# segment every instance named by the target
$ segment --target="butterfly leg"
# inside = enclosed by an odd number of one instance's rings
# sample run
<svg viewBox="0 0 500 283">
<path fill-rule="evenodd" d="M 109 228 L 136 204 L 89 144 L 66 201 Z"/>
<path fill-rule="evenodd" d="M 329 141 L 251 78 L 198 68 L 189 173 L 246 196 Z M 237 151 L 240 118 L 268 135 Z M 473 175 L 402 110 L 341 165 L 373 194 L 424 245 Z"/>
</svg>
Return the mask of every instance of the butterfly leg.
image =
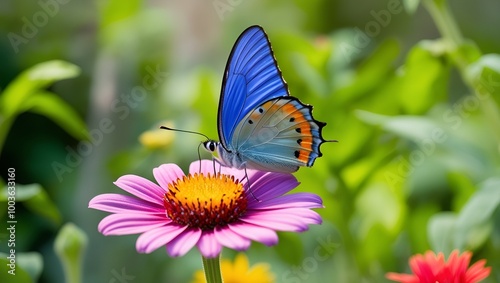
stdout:
<svg viewBox="0 0 500 283">
<path fill-rule="evenodd" d="M 222 166 L 223 166 L 221 162 L 216 158 L 212 157 L 213 166 L 214 174 L 215 176 L 218 173 L 222 172 L 221 171 Z M 219 166 L 218 172 L 217 173 L 216 164 L 220 165 Z"/>
<path fill-rule="evenodd" d="M 245 177 L 247 180 L 247 186 L 248 184 L 247 189 L 249 193 L 250 191 L 250 195 L 258 202 L 262 201 L 258 199 L 253 193 L 251 189 L 251 183 L 248 176 L 247 171 L 246 165 L 245 167 L 244 165 Z"/>
<path fill-rule="evenodd" d="M 201 174 L 201 157 L 200 148 L 203 143 L 200 143 L 198 146 L 198 152 L 199 168 L 199 172 L 197 172 Z"/>
</svg>

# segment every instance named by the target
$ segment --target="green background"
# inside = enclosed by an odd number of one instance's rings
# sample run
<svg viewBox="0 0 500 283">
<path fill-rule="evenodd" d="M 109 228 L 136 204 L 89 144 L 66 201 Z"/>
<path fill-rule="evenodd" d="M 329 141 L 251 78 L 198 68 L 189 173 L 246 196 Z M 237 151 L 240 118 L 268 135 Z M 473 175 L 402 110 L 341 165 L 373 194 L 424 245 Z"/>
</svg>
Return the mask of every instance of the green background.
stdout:
<svg viewBox="0 0 500 283">
<path fill-rule="evenodd" d="M 468 1 L 329 1 L 257 1 L 229 0 L 149 1 L 9 0 L 0 2 L 0 174 L 5 185 L 8 180 L 8 168 L 15 168 L 17 185 L 16 226 L 16 251 L 22 268 L 12 282 L 65 282 L 62 262 L 77 267 L 68 273 L 84 282 L 120 282 L 115 275 L 124 273 L 134 278 L 131 282 L 188 282 L 202 264 L 196 248 L 182 258 L 170 259 L 163 248 L 147 255 L 135 252 L 135 236 L 106 237 L 97 232 L 97 224 L 107 213 L 87 209 L 89 200 L 100 193 L 123 193 L 111 183 L 123 174 L 137 174 L 153 180 L 152 169 L 164 163 L 178 163 L 186 172 L 190 162 L 196 160 L 199 136 L 165 132 L 157 138 L 173 139 L 162 148 L 144 147 L 137 138 L 144 132 L 169 123 L 176 128 L 199 131 L 211 137 L 217 138 L 216 116 L 221 81 L 227 57 L 237 36 L 248 26 L 258 24 L 265 28 L 291 94 L 314 107 L 314 118 L 327 123 L 322 135 L 340 142 L 322 145 L 323 155 L 312 168 L 304 168 L 295 174 L 301 183 L 297 190 L 316 193 L 322 197 L 326 208 L 317 210 L 325 221 L 302 234 L 280 233 L 280 243 L 271 249 L 255 242 L 247 252 L 251 263 L 268 262 L 278 282 L 342 282 L 386 282 L 385 272 L 409 272 L 408 257 L 431 250 L 448 254 L 454 249 L 474 251 L 473 262 L 483 258 L 494 268 L 486 282 L 500 282 L 500 71 L 499 2 L 494 0 Z M 9 234 L 2 228 L 0 235 L 0 251 L 6 253 Z M 0 214 L 2 226 L 6 223 L 7 205 L 4 193 Z M 234 252 L 225 248 L 223 257 L 234 258 Z M 1 280 L 13 280 L 2 269 Z M 57 258 L 69 246 L 64 261 Z M 147 83 L 153 73 L 157 74 L 154 84 Z"/>
</svg>

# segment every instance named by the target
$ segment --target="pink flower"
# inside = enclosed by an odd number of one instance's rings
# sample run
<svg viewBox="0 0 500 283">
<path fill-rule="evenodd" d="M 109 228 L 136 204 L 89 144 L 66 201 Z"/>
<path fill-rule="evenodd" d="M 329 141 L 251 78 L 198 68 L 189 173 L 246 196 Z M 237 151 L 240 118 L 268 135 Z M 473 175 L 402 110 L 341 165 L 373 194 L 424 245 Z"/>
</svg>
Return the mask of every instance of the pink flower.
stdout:
<svg viewBox="0 0 500 283">
<path fill-rule="evenodd" d="M 299 232 L 307 230 L 309 224 L 321 224 L 322 218 L 310 208 L 322 208 L 322 201 L 319 196 L 308 193 L 285 194 L 297 186 L 298 182 L 293 175 L 252 170 L 246 170 L 250 183 L 250 191 L 245 190 L 247 186 L 245 171 L 222 167 L 217 164 L 215 170 L 221 174 L 215 174 L 213 161 L 204 160 L 191 163 L 187 177 L 176 164 L 165 164 L 153 170 L 153 174 L 159 185 L 141 177 L 133 175 L 126 175 L 119 178 L 114 184 L 136 197 L 117 194 L 104 194 L 94 197 L 89 203 L 88 207 L 112 213 L 99 223 L 98 230 L 105 235 L 118 235 L 141 234 L 136 243 L 136 250 L 141 253 L 149 253 L 166 244 L 168 254 L 173 257 L 185 255 L 195 244 L 203 256 L 209 259 L 218 256 L 223 246 L 240 251 L 249 248 L 252 240 L 260 242 L 269 246 L 278 243 L 277 231 L 288 231 Z"/>
<path fill-rule="evenodd" d="M 437 256 L 431 251 L 427 251 L 424 255 L 418 254 L 410 258 L 409 264 L 414 274 L 407 274 L 389 273 L 385 276 L 391 280 L 403 283 L 474 283 L 479 282 L 489 276 L 492 267 L 484 267 L 486 260 L 480 260 L 468 268 L 472 254 L 469 250 L 459 255 L 459 250 L 454 250 L 448 259 L 448 262 L 445 261 L 443 253 L 439 253 Z"/>
</svg>

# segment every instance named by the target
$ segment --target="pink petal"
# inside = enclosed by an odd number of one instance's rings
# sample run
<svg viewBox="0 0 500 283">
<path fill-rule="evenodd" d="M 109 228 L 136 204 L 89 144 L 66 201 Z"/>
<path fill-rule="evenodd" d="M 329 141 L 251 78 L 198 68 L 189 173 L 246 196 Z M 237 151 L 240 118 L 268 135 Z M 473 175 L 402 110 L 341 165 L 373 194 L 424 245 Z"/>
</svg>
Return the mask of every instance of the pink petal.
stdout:
<svg viewBox="0 0 500 283">
<path fill-rule="evenodd" d="M 197 228 L 192 228 L 186 230 L 178 236 L 173 240 L 167 244 L 167 251 L 169 255 L 173 257 L 182 256 L 186 254 L 200 239 L 202 233 L 201 229 Z"/>
<path fill-rule="evenodd" d="M 151 229 L 163 226 L 168 225 L 171 221 L 164 216 L 157 215 L 151 214 L 113 214 L 104 218 L 98 225 L 98 229 L 102 234 L 107 235 L 125 235 L 142 233 Z"/>
<path fill-rule="evenodd" d="M 268 174 L 281 174 L 279 173 L 272 173 L 264 171 L 249 169 L 247 169 L 247 175 L 251 183 L 255 183 L 256 182 L 263 177 Z M 246 177 L 245 178 L 246 180 Z"/>
<path fill-rule="evenodd" d="M 179 166 L 175 165 L 177 164 L 169 163 L 171 164 L 164 164 L 158 167 L 153 169 L 153 174 L 156 180 L 160 186 L 166 190 L 168 189 L 169 184 L 171 184 L 179 179 L 182 179 L 185 175 Z"/>
<path fill-rule="evenodd" d="M 204 257 L 209 258 L 213 258 L 219 255 L 222 249 L 222 245 L 218 242 L 215 236 L 213 231 L 204 231 L 197 245 L 198 248 L 200 252 Z"/>
<path fill-rule="evenodd" d="M 213 176 L 215 173 L 219 173 L 233 176 L 237 179 L 243 182 L 244 178 L 246 181 L 245 171 L 223 166 L 218 162 L 214 160 L 203 160 L 199 161 L 191 162 L 189 169 L 189 174 L 201 173 L 205 175 L 209 174 Z M 201 166 L 201 172 L 200 169 L 200 164 Z"/>
<path fill-rule="evenodd" d="M 155 250 L 161 246 L 165 245 L 170 242 L 187 228 L 187 226 L 181 226 L 173 224 L 151 229 L 144 233 L 137 239 L 136 246 L 137 251 L 141 253 L 150 253 Z"/>
<path fill-rule="evenodd" d="M 200 174 L 207 175 L 209 172 L 211 176 L 215 174 L 213 173 L 218 173 L 220 170 L 221 166 L 218 162 L 210 160 L 203 160 L 199 161 L 195 161 L 190 164 L 189 169 L 189 174 Z M 215 172 L 214 170 L 215 167 Z"/>
<path fill-rule="evenodd" d="M 237 222 L 239 223 L 228 224 L 229 229 L 240 235 L 249 239 L 263 243 L 268 246 L 275 245 L 278 241 L 278 237 L 276 232 L 271 228 L 267 228 L 242 222 Z"/>
<path fill-rule="evenodd" d="M 223 228 L 217 227 L 214 232 L 215 232 L 215 237 L 219 243 L 231 249 L 237 250 L 239 251 L 246 250 L 250 246 L 251 242 L 248 238 L 244 237 L 237 233 L 233 232 L 230 228 L 226 227 Z"/>
<path fill-rule="evenodd" d="M 279 219 L 269 219 L 268 217 L 257 214 L 256 215 L 246 216 L 240 220 L 241 221 L 255 225 L 279 231 L 286 231 L 301 232 L 307 230 L 307 225 L 302 223 L 298 223 L 297 221 L 290 220 L 289 218 Z"/>
<path fill-rule="evenodd" d="M 272 199 L 283 195 L 298 186 L 298 183 L 294 176 L 290 174 L 272 173 L 267 173 L 255 182 L 250 181 L 250 189 L 255 198 L 250 198 L 249 204 L 253 204 L 255 202 L 259 202 L 268 199 Z"/>
<path fill-rule="evenodd" d="M 154 213 L 165 214 L 165 210 L 164 206 L 149 202 L 129 196 L 116 194 L 102 194 L 93 198 L 89 203 L 89 208 L 91 208 L 103 211 L 115 213 L 134 213 L 138 212 L 143 213 Z"/>
<path fill-rule="evenodd" d="M 158 204 L 163 206 L 163 197 L 166 191 L 160 187 L 156 184 L 144 178 L 138 176 L 132 175 L 124 175 L 117 180 L 114 184 L 126 191 L 136 196 L 141 199 L 145 200 L 149 202 Z"/>
<path fill-rule="evenodd" d="M 286 209 L 268 210 L 264 210 L 248 211 L 246 215 L 259 215 L 260 217 L 264 217 L 268 219 L 275 219 L 280 220 L 287 219 L 287 221 L 296 221 L 297 223 L 310 224 L 321 224 L 322 220 L 321 216 L 316 212 L 312 210 L 305 208 L 284 208 Z"/>
<path fill-rule="evenodd" d="M 255 210 L 268 209 L 298 208 L 322 208 L 323 206 L 321 197 L 317 195 L 309 193 L 294 193 L 296 194 L 291 194 L 272 199 L 264 200 L 257 202 L 252 205 L 251 209 Z"/>
<path fill-rule="evenodd" d="M 227 170 L 222 172 L 226 174 L 232 175 L 239 180 L 240 180 L 244 187 L 245 188 L 249 187 L 247 186 L 249 181 L 251 185 L 252 184 L 261 178 L 269 172 L 250 169 L 246 169 L 246 172 L 244 169 L 240 170 L 233 168 L 227 168 Z"/>
</svg>

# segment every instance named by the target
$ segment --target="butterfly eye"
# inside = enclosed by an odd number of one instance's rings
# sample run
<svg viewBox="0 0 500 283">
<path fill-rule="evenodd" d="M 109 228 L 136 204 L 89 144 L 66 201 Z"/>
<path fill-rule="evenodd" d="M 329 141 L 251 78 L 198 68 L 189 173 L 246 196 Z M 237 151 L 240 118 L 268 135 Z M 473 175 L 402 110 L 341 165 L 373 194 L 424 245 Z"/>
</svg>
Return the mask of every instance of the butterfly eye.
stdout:
<svg viewBox="0 0 500 283">
<path fill-rule="evenodd" d="M 205 143 L 204 141 L 204 146 L 206 150 L 210 152 L 214 152 L 216 149 L 216 142 L 212 141 L 206 141 Z"/>
</svg>

